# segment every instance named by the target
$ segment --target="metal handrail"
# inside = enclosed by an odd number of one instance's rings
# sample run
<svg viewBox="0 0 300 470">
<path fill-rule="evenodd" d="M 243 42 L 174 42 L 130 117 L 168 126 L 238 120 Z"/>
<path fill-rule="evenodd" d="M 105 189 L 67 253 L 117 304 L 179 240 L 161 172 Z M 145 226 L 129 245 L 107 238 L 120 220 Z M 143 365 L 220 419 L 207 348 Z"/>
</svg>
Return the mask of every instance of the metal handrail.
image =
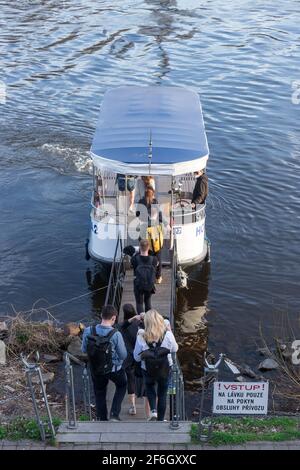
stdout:
<svg viewBox="0 0 300 470">
<path fill-rule="evenodd" d="M 170 401 L 170 427 L 175 428 L 179 427 L 179 422 L 186 420 L 185 402 L 184 381 L 183 374 L 176 353 L 172 353 L 172 360 L 173 364 L 171 370 L 169 387 Z M 171 297 L 169 317 L 172 330 L 174 327 L 174 314 L 176 309 L 177 291 L 176 285 L 178 264 L 177 257 L 177 250 L 176 239 L 174 239 L 173 252 L 171 280 Z"/>
<path fill-rule="evenodd" d="M 68 422 L 68 428 L 73 429 L 77 427 L 76 407 L 75 392 L 74 383 L 73 366 L 71 365 L 71 361 L 80 366 L 83 367 L 82 375 L 83 389 L 83 395 L 84 407 L 86 415 L 92 420 L 91 409 L 90 382 L 90 379 L 87 367 L 87 363 L 80 360 L 68 352 L 65 352 L 64 355 L 65 368 L 66 386 L 66 419 Z"/>
<path fill-rule="evenodd" d="M 187 208 L 183 207 L 174 208 L 173 211 L 174 225 L 186 225 L 189 223 L 194 223 L 205 218 L 206 212 L 206 205 L 205 203 L 200 205 L 201 206 L 198 210 L 196 206 L 192 211 L 188 206 L 186 207 Z M 192 219 L 190 220 L 187 219 Z"/>
<path fill-rule="evenodd" d="M 172 358 L 173 364 L 171 370 L 171 374 L 169 386 L 170 400 L 170 427 L 174 428 L 178 428 L 180 421 L 186 421 L 185 400 L 184 381 L 182 372 L 176 353 L 172 353 Z"/>
<path fill-rule="evenodd" d="M 30 391 L 34 409 L 37 423 L 39 428 L 40 434 L 42 441 L 46 441 L 46 429 L 45 424 L 41 418 L 35 394 L 35 391 L 32 380 L 32 375 L 36 373 L 38 376 L 42 394 L 43 396 L 43 402 L 45 406 L 47 415 L 48 424 L 51 436 L 55 439 L 55 429 L 54 429 L 52 417 L 48 402 L 48 399 L 45 386 L 40 367 L 35 363 L 29 363 L 22 353 L 20 356 L 24 366 L 25 366 L 25 372 L 27 379 L 28 386 Z M 39 361 L 39 354 L 37 351 L 36 356 L 37 361 Z"/>
<path fill-rule="evenodd" d="M 177 207 L 173 208 L 173 212 L 176 217 L 177 213 L 176 215 L 177 210 L 180 214 L 180 211 L 184 212 L 184 216 L 193 215 L 197 215 L 201 212 L 205 212 L 206 207 L 206 203 L 202 204 L 197 204 L 202 206 L 199 209 L 195 208 L 196 209 L 189 211 L 191 212 L 185 212 L 183 211 L 184 207 Z"/>
<path fill-rule="evenodd" d="M 172 255 L 171 272 L 171 300 L 170 305 L 169 318 L 172 330 L 174 327 L 174 313 L 176 309 L 176 289 L 177 269 L 178 265 L 177 256 L 177 242 L 175 237 L 174 236 L 173 245 Z"/>
</svg>

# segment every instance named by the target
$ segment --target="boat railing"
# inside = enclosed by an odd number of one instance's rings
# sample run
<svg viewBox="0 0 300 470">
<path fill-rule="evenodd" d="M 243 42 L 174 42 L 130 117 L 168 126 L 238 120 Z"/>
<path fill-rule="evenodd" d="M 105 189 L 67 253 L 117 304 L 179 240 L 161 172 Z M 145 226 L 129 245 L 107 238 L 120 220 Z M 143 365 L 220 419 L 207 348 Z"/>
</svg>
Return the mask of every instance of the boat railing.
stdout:
<svg viewBox="0 0 300 470">
<path fill-rule="evenodd" d="M 185 225 L 189 223 L 194 223 L 204 219 L 205 217 L 206 204 L 197 204 L 194 210 L 191 206 L 190 201 L 183 200 L 181 204 L 177 205 L 178 201 L 175 206 L 174 204 L 173 211 L 173 215 L 174 225 Z"/>
<path fill-rule="evenodd" d="M 105 305 L 113 305 L 119 313 L 119 311 L 121 304 L 123 287 L 123 283 L 125 276 L 126 269 L 125 266 L 123 250 L 123 242 L 121 234 L 119 233 L 116 245 L 113 262 L 112 263 L 109 280 L 105 301 Z"/>
</svg>

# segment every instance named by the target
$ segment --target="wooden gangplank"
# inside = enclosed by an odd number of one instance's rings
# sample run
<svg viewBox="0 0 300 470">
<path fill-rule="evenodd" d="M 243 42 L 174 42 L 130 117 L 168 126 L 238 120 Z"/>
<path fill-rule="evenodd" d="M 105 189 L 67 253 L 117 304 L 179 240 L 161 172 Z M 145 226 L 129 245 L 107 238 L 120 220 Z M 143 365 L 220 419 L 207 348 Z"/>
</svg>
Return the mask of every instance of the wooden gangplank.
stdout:
<svg viewBox="0 0 300 470">
<path fill-rule="evenodd" d="M 154 308 L 164 317 L 169 318 L 170 313 L 171 295 L 171 267 L 163 267 L 162 274 L 163 279 L 162 283 L 156 286 L 156 293 L 152 295 L 152 308 Z M 136 308 L 133 287 L 133 283 L 134 277 L 132 269 L 128 269 L 123 284 L 123 292 L 119 318 L 119 322 L 123 322 L 123 305 L 127 303 L 132 303 Z M 129 406 L 127 396 L 123 400 L 120 418 L 124 421 L 145 421 L 146 417 L 145 415 L 144 402 L 143 398 L 136 399 L 137 415 L 131 417 L 128 413 Z M 110 409 L 111 404 L 115 388 L 113 384 L 110 382 L 107 395 L 108 409 Z M 168 419 L 169 413 L 168 406 L 165 417 Z"/>
<path fill-rule="evenodd" d="M 168 267 L 163 267 L 162 271 L 162 275 L 163 279 L 162 283 L 156 286 L 156 293 L 152 295 L 151 301 L 152 305 L 152 308 L 156 309 L 162 316 L 169 318 L 170 312 L 171 290 L 171 269 Z M 120 319 L 122 322 L 122 306 L 127 303 L 132 303 L 135 307 L 135 301 L 133 287 L 133 283 L 134 277 L 132 269 L 126 271 L 125 279 L 123 285 L 122 305 L 120 311 Z"/>
</svg>

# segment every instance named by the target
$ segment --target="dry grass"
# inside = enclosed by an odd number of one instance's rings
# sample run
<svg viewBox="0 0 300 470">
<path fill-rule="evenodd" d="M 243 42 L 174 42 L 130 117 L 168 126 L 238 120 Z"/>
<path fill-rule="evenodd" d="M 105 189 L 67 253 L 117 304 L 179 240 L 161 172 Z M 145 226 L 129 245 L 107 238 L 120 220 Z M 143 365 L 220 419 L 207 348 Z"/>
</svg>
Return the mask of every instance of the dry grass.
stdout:
<svg viewBox="0 0 300 470">
<path fill-rule="evenodd" d="M 17 416 L 31 416 L 33 411 L 32 408 L 32 403 L 30 399 L 30 394 L 27 388 L 25 373 L 19 358 L 9 358 L 5 366 L 0 366 L 1 381 L 0 384 L 0 423 L 6 422 L 8 418 L 13 418 Z"/>
<path fill-rule="evenodd" d="M 259 328 L 260 334 L 260 338 L 263 348 L 265 348 L 268 354 L 267 355 L 278 363 L 280 376 L 280 387 L 275 386 L 276 393 L 281 396 L 289 399 L 300 400 L 300 365 L 293 365 L 290 359 L 284 356 L 284 352 L 279 348 L 284 343 L 289 349 L 294 339 L 300 339 L 300 332 L 296 336 L 294 330 L 287 312 L 279 312 L 276 316 L 277 321 L 273 329 L 273 344 L 271 345 L 267 343 L 261 324 Z"/>
<path fill-rule="evenodd" d="M 0 385 L 0 425 L 3 425 L 12 421 L 17 418 L 34 418 L 34 410 L 30 391 L 27 385 L 27 381 L 23 364 L 19 357 L 10 357 L 5 366 L 0 366 L 0 374 L 1 378 Z M 58 398 L 56 392 L 54 395 L 46 390 L 51 409 L 58 416 L 64 417 L 65 411 L 64 403 L 62 398 Z M 41 415 L 46 415 L 46 411 L 41 391 L 40 384 L 34 385 L 35 394 L 37 401 L 37 405 Z M 47 372 L 47 371 L 41 363 L 41 370 Z"/>
<path fill-rule="evenodd" d="M 10 356 L 20 355 L 20 353 L 30 354 L 36 351 L 40 353 L 54 353 L 66 348 L 68 340 L 64 334 L 62 329 L 55 325 L 55 321 L 49 320 L 46 322 L 39 322 L 31 320 L 30 316 L 25 316 L 19 313 L 14 316 L 6 318 L 6 323 L 8 324 L 9 332 L 6 342 L 9 357 Z"/>
</svg>

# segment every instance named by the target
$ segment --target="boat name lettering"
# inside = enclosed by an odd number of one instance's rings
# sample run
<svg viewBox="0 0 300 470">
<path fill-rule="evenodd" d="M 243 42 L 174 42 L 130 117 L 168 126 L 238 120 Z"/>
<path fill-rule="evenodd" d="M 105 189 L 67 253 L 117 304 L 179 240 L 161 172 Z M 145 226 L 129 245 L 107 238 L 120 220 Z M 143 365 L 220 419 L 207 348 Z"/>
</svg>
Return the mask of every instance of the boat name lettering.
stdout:
<svg viewBox="0 0 300 470">
<path fill-rule="evenodd" d="M 203 224 L 197 227 L 196 228 L 196 237 L 201 235 L 204 231 L 204 226 Z"/>
</svg>

